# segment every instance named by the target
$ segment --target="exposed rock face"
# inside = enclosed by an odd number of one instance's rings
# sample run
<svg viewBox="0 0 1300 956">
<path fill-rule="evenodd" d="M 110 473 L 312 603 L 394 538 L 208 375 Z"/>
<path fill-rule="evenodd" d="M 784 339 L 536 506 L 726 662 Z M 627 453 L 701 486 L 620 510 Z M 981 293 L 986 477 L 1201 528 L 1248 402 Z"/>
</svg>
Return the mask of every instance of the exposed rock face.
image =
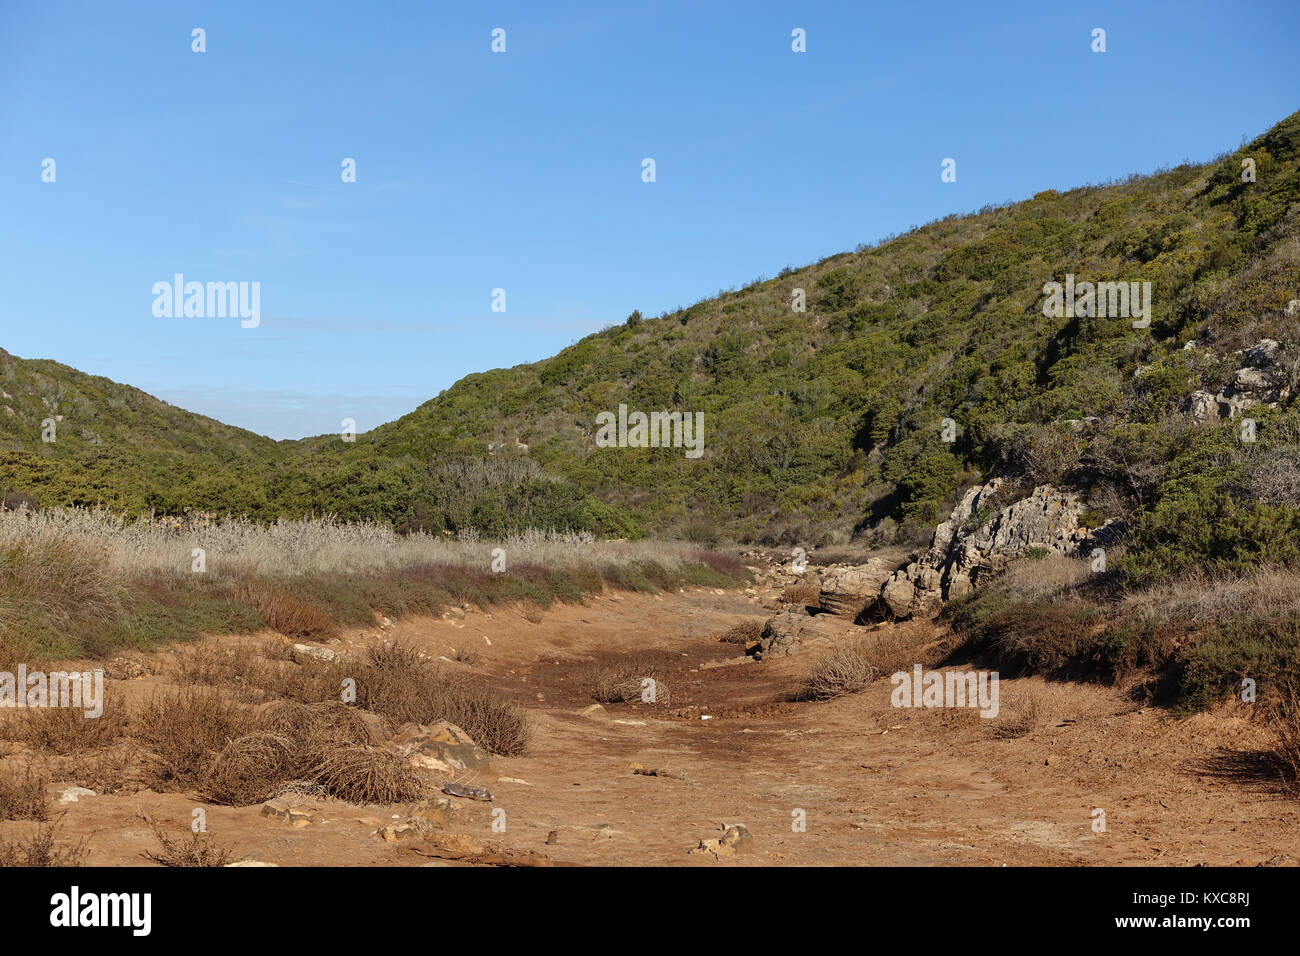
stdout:
<svg viewBox="0 0 1300 956">
<path fill-rule="evenodd" d="M 1278 341 L 1264 339 L 1249 348 L 1235 354 L 1242 357 L 1244 364 L 1238 369 L 1230 383 L 1214 395 L 1203 389 L 1196 391 L 1184 401 L 1183 408 L 1198 421 L 1211 421 L 1235 418 L 1249 408 L 1261 405 L 1272 408 L 1292 395 L 1295 372 L 1294 366 L 1283 359 Z M 1189 343 L 1188 348 L 1194 347 L 1194 343 Z"/>
<path fill-rule="evenodd" d="M 1079 523 L 1082 507 L 1076 495 L 1044 485 L 1034 489 L 1032 494 L 980 519 L 1003 482 L 997 479 L 967 490 L 947 521 L 938 525 L 930 548 L 919 560 L 894 573 L 884 585 L 871 613 L 882 618 L 934 617 L 944 601 L 960 597 L 972 590 L 980 579 L 1003 568 L 1012 559 L 1038 547 L 1060 554 L 1075 554 L 1093 539 L 1091 533 Z"/>
<path fill-rule="evenodd" d="M 830 613 L 853 620 L 879 595 L 882 585 L 890 579 L 893 569 L 884 561 L 872 558 L 866 564 L 834 567 L 824 572 L 820 590 L 819 606 Z"/>
</svg>

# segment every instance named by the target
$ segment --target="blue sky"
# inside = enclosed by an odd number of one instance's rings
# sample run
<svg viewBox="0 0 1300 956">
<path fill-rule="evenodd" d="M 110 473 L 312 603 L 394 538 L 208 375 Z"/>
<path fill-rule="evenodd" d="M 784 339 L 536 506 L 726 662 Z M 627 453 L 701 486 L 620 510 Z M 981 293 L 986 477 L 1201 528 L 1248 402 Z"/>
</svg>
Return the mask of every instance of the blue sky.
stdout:
<svg viewBox="0 0 1300 956">
<path fill-rule="evenodd" d="M 467 373 L 541 359 L 633 311 L 655 314 L 958 211 L 1218 155 L 1300 107 L 1300 3 L 1287 2 L 1033 3 L 450 3 L 82 2 L 0 0 L 0 347 L 23 357 L 48 358 L 142 388 L 177 405 L 277 438 L 332 432 L 349 416 L 361 432 L 406 413 Z M 251 330 L 228 318 L 155 318 L 151 286 L 180 272 L 189 280 L 261 282 L 261 325 Z M 940 182 L 943 158 L 957 159 L 957 182 Z M 343 158 L 357 160 L 357 182 L 340 181 Z M 1105 54 L 1090 51 L 1094 27 L 1107 30 Z M 806 30 L 807 53 L 791 51 L 792 29 Z M 506 289 L 506 313 L 491 311 L 492 289 Z M 206 30 L 206 53 L 191 52 L 193 28 Z M 506 53 L 491 52 L 491 31 L 506 30 Z M 644 157 L 656 160 L 656 183 L 641 181 Z M 56 160 L 56 182 L 41 182 L 44 158 Z"/>
</svg>

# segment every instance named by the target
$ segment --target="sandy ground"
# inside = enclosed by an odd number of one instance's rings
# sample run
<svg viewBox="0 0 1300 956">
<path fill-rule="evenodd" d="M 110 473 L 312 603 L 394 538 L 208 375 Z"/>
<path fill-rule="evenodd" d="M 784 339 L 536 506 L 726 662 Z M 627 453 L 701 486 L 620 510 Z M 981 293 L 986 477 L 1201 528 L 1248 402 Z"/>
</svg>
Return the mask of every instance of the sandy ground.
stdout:
<svg viewBox="0 0 1300 956">
<path fill-rule="evenodd" d="M 1031 693 L 1041 704 L 1037 726 L 1023 737 L 1001 740 L 973 710 L 892 708 L 889 681 L 879 681 L 861 694 L 824 703 L 790 703 L 786 699 L 811 659 L 804 655 L 753 663 L 715 638 L 732 623 L 769 614 L 743 593 L 696 589 L 667 595 L 607 595 L 543 612 L 470 612 L 465 619 L 412 619 L 346 636 L 345 645 L 400 639 L 436 655 L 474 654 L 467 667 L 528 706 L 535 732 L 526 756 L 494 759 L 471 783 L 491 788 L 495 804 L 469 802 L 455 817 L 455 831 L 563 863 L 716 866 L 812 865 L 1293 864 L 1300 855 L 1300 803 L 1285 796 L 1257 759 L 1268 738 L 1261 729 L 1229 711 L 1178 719 L 1115 688 L 1024 679 L 1001 682 L 1003 711 Z M 300 828 L 260 815 L 260 806 L 236 809 L 202 805 L 193 795 L 142 793 L 88 796 L 64 806 L 63 835 L 89 836 L 90 865 L 149 865 L 142 853 L 156 845 L 148 820 L 183 833 L 198 806 L 206 812 L 208 832 L 242 858 L 286 865 L 416 865 L 429 861 L 408 842 L 389 845 L 375 836 L 376 827 L 400 817 L 400 808 L 356 807 L 329 800 L 306 801 L 319 810 L 317 822 Z M 599 659 L 649 652 L 664 660 L 667 703 L 611 705 L 591 717 L 581 713 L 592 703 L 582 669 Z M 754 837 L 751 851 L 728 859 L 690 851 L 725 823 L 743 823 Z M 133 697 L 157 688 L 159 677 L 124 682 Z M 491 831 L 493 808 L 504 810 L 505 832 Z M 0 837 L 31 825 L 0 823 Z M 1105 811 L 1105 832 L 1093 829 L 1097 808 Z"/>
</svg>

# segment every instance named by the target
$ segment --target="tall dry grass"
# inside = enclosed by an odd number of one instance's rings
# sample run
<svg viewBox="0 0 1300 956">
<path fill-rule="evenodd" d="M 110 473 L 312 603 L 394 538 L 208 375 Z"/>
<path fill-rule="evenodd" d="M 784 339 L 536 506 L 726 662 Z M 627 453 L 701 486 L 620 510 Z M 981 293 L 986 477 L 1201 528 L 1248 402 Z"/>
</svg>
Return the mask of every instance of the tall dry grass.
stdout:
<svg viewBox="0 0 1300 956">
<path fill-rule="evenodd" d="M 368 522 L 343 522 L 328 516 L 310 519 L 283 519 L 264 525 L 239 516 L 216 519 L 200 513 L 179 518 L 142 517 L 130 520 L 102 509 L 59 508 L 40 511 L 0 509 L 0 551 L 13 546 L 48 550 L 67 545 L 81 546 L 106 560 L 102 573 L 190 572 L 195 547 L 205 550 L 208 574 L 279 578 L 310 574 L 355 574 L 401 570 L 432 564 L 489 569 L 495 548 L 504 548 L 508 565 L 539 565 L 557 570 L 652 561 L 670 570 L 700 560 L 700 547 L 685 542 L 596 540 L 591 534 L 531 531 L 497 540 L 480 539 L 472 530 L 454 537 L 420 532 L 400 536 L 386 525 Z"/>
<path fill-rule="evenodd" d="M 594 541 L 589 535 L 534 531 L 497 541 L 481 541 L 471 532 L 455 538 L 423 533 L 400 535 L 382 524 L 340 522 L 329 517 L 258 524 L 242 518 L 215 519 L 198 513 L 181 518 L 124 518 L 102 510 L 69 508 L 43 511 L 0 510 L 0 667 L 21 661 L 95 657 L 123 644 L 144 647 L 201 633 L 247 633 L 267 626 L 295 639 L 326 639 L 337 624 L 367 626 L 380 614 L 440 613 L 448 604 L 520 602 L 545 608 L 555 601 L 572 602 L 602 588 L 647 591 L 686 584 L 731 585 L 747 574 L 732 556 L 703 552 L 686 543 Z M 494 550 L 503 549 L 506 568 L 493 568 Z"/>
</svg>

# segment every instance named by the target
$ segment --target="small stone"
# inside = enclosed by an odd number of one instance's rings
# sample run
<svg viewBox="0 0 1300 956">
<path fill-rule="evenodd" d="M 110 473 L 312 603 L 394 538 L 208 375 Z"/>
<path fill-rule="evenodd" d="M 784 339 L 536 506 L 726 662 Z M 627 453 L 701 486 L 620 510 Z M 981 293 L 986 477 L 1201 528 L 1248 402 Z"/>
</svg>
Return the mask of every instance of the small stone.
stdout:
<svg viewBox="0 0 1300 956">
<path fill-rule="evenodd" d="M 96 794 L 94 790 L 78 786 L 72 786 L 61 791 L 59 797 L 59 802 L 63 804 L 78 802 L 82 796 L 95 796 Z"/>
<path fill-rule="evenodd" d="M 332 649 L 303 644 L 293 644 L 293 658 L 300 662 L 307 660 L 330 662 L 338 660 L 338 654 Z"/>
</svg>

